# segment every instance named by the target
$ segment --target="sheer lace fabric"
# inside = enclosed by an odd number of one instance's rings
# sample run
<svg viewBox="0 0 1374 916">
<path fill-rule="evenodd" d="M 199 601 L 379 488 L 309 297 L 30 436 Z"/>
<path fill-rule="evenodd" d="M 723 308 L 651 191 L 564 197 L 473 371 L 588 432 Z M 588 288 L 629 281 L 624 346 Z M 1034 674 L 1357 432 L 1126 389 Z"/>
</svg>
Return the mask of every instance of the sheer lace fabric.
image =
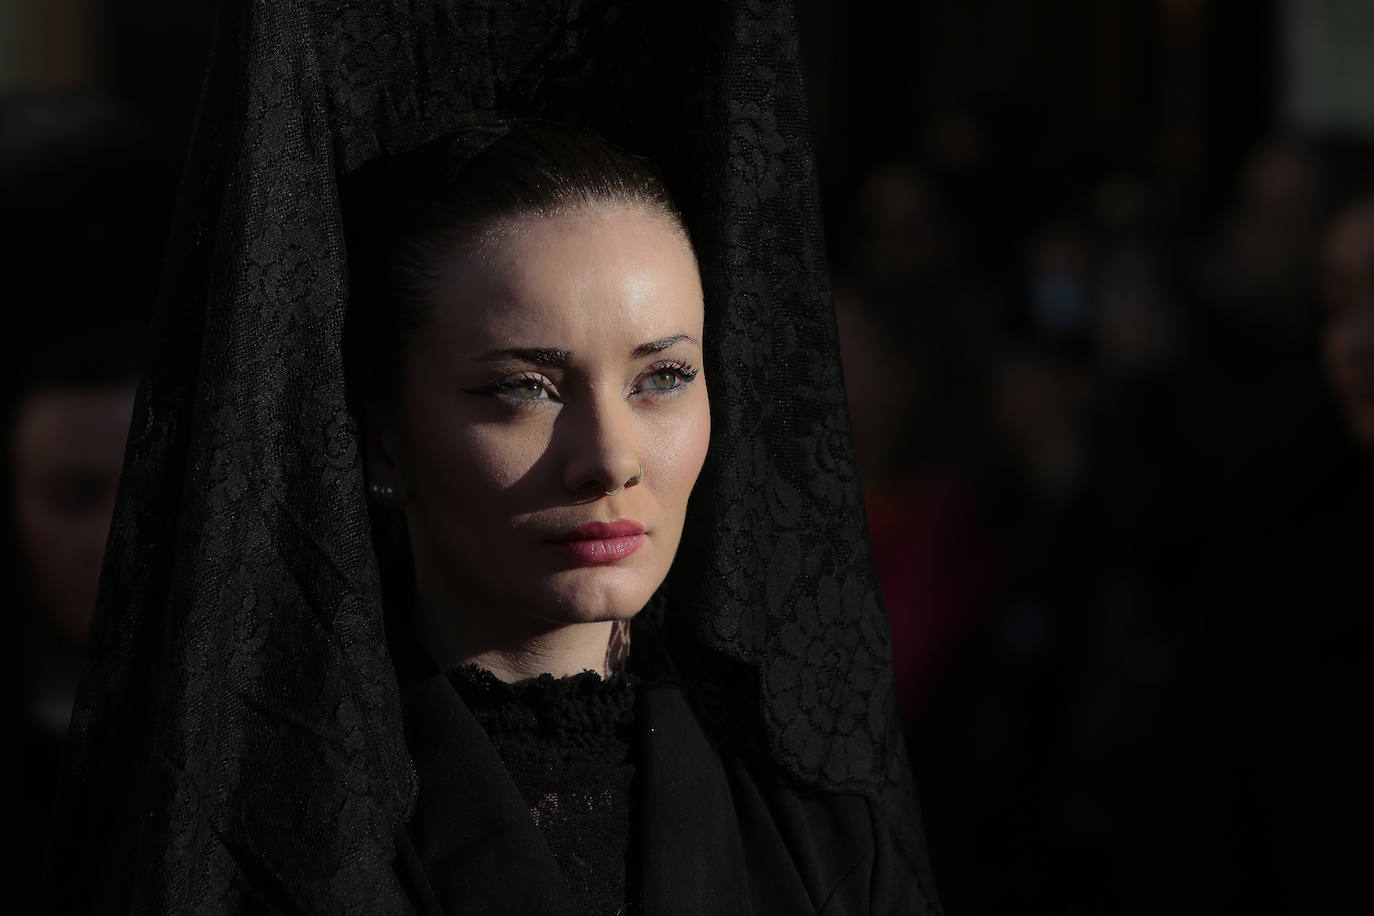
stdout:
<svg viewBox="0 0 1374 916">
<path fill-rule="evenodd" d="M 659 162 L 683 209 L 702 265 L 714 437 L 673 573 L 637 626 L 635 652 L 654 633 L 715 741 L 750 757 L 780 782 L 873 796 L 918 857 L 922 841 L 893 699 L 887 627 L 872 567 L 844 401 L 792 7 L 778 0 L 702 4 L 696 0 L 384 0 L 374 3 L 256 0 L 224 5 L 134 416 L 85 680 L 74 711 L 72 761 L 58 810 L 51 911 L 231 912 L 251 907 L 338 913 L 407 912 L 406 891 L 394 880 L 395 836 L 410 815 L 417 790 L 383 626 L 383 604 L 365 501 L 356 430 L 346 404 L 340 341 L 349 298 L 338 180 L 365 162 L 496 116 L 536 116 L 585 124 Z"/>
<path fill-rule="evenodd" d="M 474 665 L 450 671 L 448 677 L 493 743 L 541 831 L 575 899 L 581 901 L 588 916 L 639 913 L 637 874 L 631 862 L 634 830 L 632 791 L 636 771 L 634 747 L 637 684 L 629 675 L 615 675 L 605 680 L 592 671 L 565 680 L 546 676 L 526 684 L 511 686 Z"/>
</svg>

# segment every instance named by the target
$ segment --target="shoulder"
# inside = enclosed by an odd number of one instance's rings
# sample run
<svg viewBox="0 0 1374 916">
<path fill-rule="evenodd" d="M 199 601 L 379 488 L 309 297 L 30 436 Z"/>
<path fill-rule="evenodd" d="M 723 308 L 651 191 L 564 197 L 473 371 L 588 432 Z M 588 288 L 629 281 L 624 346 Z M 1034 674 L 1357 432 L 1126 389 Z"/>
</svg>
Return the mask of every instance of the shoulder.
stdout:
<svg viewBox="0 0 1374 916">
<path fill-rule="evenodd" d="M 906 825 L 897 824 L 873 797 L 856 793 L 821 792 L 759 782 L 741 765 L 731 765 L 732 781 L 747 855 L 756 861 L 754 867 L 767 867 L 765 861 L 785 854 L 798 875 L 802 877 L 818 914 L 833 916 L 844 914 L 934 914 L 940 913 L 925 873 L 922 856 L 904 837 Z"/>
<path fill-rule="evenodd" d="M 648 839 L 652 848 L 668 843 L 675 861 L 700 856 L 705 848 L 721 851 L 715 862 L 690 871 L 698 875 L 733 874 L 727 883 L 748 896 L 754 914 L 938 914 L 920 856 L 904 836 L 919 834 L 919 825 L 903 823 L 866 794 L 811 790 L 761 775 L 757 768 L 716 747 L 677 689 L 656 689 L 648 706 L 649 730 L 646 765 L 646 803 L 654 815 L 647 823 L 673 826 L 659 837 L 651 826 Z"/>
</svg>

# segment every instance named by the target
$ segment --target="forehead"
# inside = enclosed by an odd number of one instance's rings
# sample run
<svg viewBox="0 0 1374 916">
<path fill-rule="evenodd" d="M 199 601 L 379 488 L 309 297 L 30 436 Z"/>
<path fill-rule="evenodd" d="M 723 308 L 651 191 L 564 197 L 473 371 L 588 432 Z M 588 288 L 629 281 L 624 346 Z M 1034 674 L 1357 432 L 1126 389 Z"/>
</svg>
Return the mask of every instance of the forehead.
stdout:
<svg viewBox="0 0 1374 916">
<path fill-rule="evenodd" d="M 11 436 L 15 456 L 40 455 L 47 461 L 88 464 L 122 460 L 123 443 L 131 416 L 135 393 L 133 385 L 123 387 L 101 388 L 57 388 L 38 391 L 25 400 L 16 417 Z"/>
<path fill-rule="evenodd" d="M 680 228 L 667 216 L 641 205 L 598 206 L 560 215 L 520 218 L 505 226 L 478 251 L 456 251 L 439 265 L 433 292 L 436 325 L 475 350 L 495 345 L 537 344 L 582 349 L 597 344 L 632 340 L 637 343 L 678 331 L 700 337 L 703 315 L 702 293 L 696 260 Z"/>
</svg>

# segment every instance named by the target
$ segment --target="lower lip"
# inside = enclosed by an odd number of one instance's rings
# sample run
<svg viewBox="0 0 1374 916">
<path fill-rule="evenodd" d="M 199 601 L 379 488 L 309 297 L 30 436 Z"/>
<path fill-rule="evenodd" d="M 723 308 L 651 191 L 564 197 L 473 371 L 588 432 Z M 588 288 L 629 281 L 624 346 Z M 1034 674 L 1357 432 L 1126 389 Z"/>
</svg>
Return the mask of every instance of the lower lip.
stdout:
<svg viewBox="0 0 1374 916">
<path fill-rule="evenodd" d="M 629 556 L 639 549 L 643 541 L 644 535 L 632 535 L 607 538 L 574 540 L 559 542 L 557 546 L 580 562 L 588 565 L 611 563 Z"/>
</svg>

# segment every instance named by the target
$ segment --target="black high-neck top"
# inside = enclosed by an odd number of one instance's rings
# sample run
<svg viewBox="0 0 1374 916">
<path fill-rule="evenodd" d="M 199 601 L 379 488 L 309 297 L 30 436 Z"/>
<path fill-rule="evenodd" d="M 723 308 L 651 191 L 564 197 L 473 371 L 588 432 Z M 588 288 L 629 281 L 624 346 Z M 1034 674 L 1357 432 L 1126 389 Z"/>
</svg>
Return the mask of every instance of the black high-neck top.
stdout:
<svg viewBox="0 0 1374 916">
<path fill-rule="evenodd" d="M 548 674 L 524 684 L 508 684 L 473 664 L 448 671 L 448 678 L 498 752 L 575 897 L 589 916 L 640 913 L 637 866 L 632 860 L 632 793 L 636 769 L 634 738 L 638 682 L 629 674 L 617 674 L 605 679 L 591 671 L 559 680 Z"/>
</svg>

